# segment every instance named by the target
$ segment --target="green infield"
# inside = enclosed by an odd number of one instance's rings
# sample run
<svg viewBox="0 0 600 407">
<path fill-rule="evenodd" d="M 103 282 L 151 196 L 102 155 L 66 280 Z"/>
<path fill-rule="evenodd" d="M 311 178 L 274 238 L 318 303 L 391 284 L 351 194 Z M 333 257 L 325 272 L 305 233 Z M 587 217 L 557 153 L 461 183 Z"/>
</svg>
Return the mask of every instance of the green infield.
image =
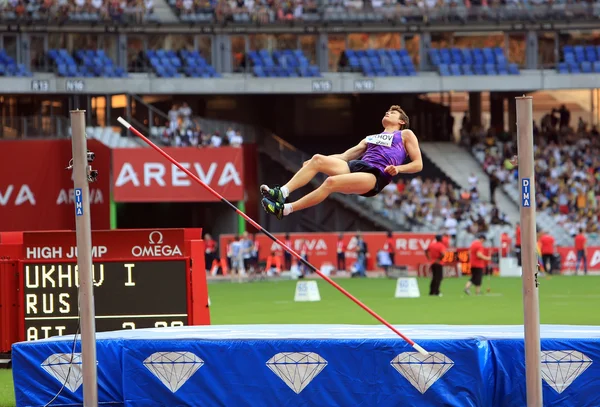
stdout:
<svg viewBox="0 0 600 407">
<path fill-rule="evenodd" d="M 522 282 L 520 278 L 484 277 L 481 296 L 475 296 L 473 286 L 469 297 L 462 291 L 468 278 L 446 278 L 441 285 L 442 297 L 429 297 L 429 279 L 418 279 L 421 294 L 420 298 L 394 298 L 396 281 L 389 279 L 340 279 L 336 282 L 392 324 L 445 324 L 466 325 L 491 324 L 523 324 Z M 209 284 L 209 294 L 211 301 L 211 319 L 213 324 L 376 324 L 380 323 L 327 283 L 319 278 L 318 283 L 321 298 L 319 302 L 294 302 L 295 281 L 257 282 L 246 284 Z M 600 317 L 593 310 L 600 305 L 600 279 L 590 276 L 559 276 L 548 278 L 540 278 L 540 316 L 542 324 L 600 325 Z M 491 292 L 486 292 L 491 285 Z"/>
<path fill-rule="evenodd" d="M 396 281 L 389 279 L 337 279 L 339 284 L 392 324 L 427 324 L 486 325 L 523 324 L 522 283 L 520 278 L 484 278 L 482 296 L 475 296 L 473 287 L 471 296 L 467 296 L 462 290 L 468 278 L 446 278 L 441 285 L 442 297 L 428 297 L 429 279 L 417 279 L 422 297 L 399 299 L 394 297 Z M 244 284 L 232 283 L 215 283 L 209 285 L 212 324 L 379 324 L 376 320 L 323 280 L 317 279 L 321 302 L 294 302 L 296 281 L 258 281 Z M 594 310 L 600 309 L 600 279 L 592 276 L 560 276 L 539 279 L 541 324 L 600 325 L 600 317 Z M 0 370 L 0 407 L 15 407 L 11 370 Z"/>
</svg>

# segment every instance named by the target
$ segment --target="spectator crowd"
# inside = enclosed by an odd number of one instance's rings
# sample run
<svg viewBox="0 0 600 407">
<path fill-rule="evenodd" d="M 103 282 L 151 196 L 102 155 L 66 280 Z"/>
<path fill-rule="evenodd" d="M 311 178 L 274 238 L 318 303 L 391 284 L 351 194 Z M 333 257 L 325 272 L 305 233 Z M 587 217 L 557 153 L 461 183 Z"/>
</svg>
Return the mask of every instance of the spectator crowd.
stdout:
<svg viewBox="0 0 600 407">
<path fill-rule="evenodd" d="M 28 18 L 66 20 L 66 19 L 79 20 L 84 20 L 91 16 L 98 20 L 111 20 L 119 22 L 124 22 L 123 17 L 128 16 L 132 18 L 128 21 L 142 22 L 145 16 L 151 15 L 154 11 L 154 0 L 2 0 L 0 3 L 0 15 L 5 17 L 22 18 Z"/>
<path fill-rule="evenodd" d="M 240 130 L 235 130 L 232 128 L 228 128 L 224 135 L 218 131 L 211 131 L 203 129 L 199 123 L 193 119 L 192 110 L 188 104 L 184 102 L 180 105 L 174 104 L 168 112 L 169 119 L 166 123 L 161 135 L 161 143 L 166 146 L 187 147 L 222 147 L 226 146 L 237 147 L 241 147 L 243 140 Z"/>
<path fill-rule="evenodd" d="M 596 126 L 590 126 L 581 118 L 573 125 L 569 111 L 564 105 L 544 115 L 539 123 L 533 122 L 536 184 L 536 202 L 538 212 L 545 212 L 553 216 L 559 225 L 568 231 L 573 238 L 581 228 L 587 233 L 595 233 L 599 232 L 598 200 L 600 193 L 600 133 Z M 505 132 L 497 138 L 493 129 L 485 131 L 480 128 L 472 128 L 467 119 L 463 124 L 462 135 L 463 142 L 469 145 L 473 153 L 482 164 L 485 171 L 497 185 L 507 182 L 518 185 L 518 168 L 513 166 L 509 159 L 516 153 L 516 141 Z"/>
<path fill-rule="evenodd" d="M 469 179 L 470 187 L 461 190 L 445 180 L 435 179 L 423 179 L 419 176 L 413 178 L 407 183 L 401 179 L 396 183 L 390 183 L 384 188 L 383 192 L 374 198 L 379 212 L 386 216 L 398 219 L 412 226 L 425 226 L 431 230 L 442 230 L 450 236 L 455 244 L 458 233 L 462 230 L 474 235 L 488 232 L 490 225 L 504 225 L 508 223 L 505 215 L 501 213 L 495 204 L 484 202 L 480 199 L 480 195 L 477 177 L 472 174 Z"/>
</svg>

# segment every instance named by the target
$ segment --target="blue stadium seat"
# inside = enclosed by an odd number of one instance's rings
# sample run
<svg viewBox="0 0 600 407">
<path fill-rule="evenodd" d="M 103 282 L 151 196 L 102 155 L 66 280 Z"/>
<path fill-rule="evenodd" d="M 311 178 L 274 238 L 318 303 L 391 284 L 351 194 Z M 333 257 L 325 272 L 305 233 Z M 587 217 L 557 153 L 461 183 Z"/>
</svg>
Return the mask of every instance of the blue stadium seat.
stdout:
<svg viewBox="0 0 600 407">
<path fill-rule="evenodd" d="M 568 74 L 569 72 L 569 65 L 565 62 L 560 62 L 558 65 L 558 70 L 559 74 Z"/>
<path fill-rule="evenodd" d="M 302 50 L 293 50 L 289 49 L 281 50 L 276 50 L 271 53 L 265 49 L 257 51 L 250 51 L 247 56 L 253 72 L 255 76 L 260 77 L 320 77 L 321 73 L 316 65 L 311 65 Z M 360 69 L 361 63 L 356 53 L 347 53 L 352 69 Z M 214 71 L 211 66 L 212 72 Z"/>
<path fill-rule="evenodd" d="M 585 61 L 581 63 L 581 72 L 584 73 L 592 73 L 592 63 L 590 62 Z"/>
<path fill-rule="evenodd" d="M 600 61 L 597 61 L 593 63 L 593 71 L 596 73 L 600 73 Z"/>
<path fill-rule="evenodd" d="M 472 76 L 473 74 L 472 66 L 469 64 L 463 64 L 462 66 L 462 70 L 465 76 Z"/>
<path fill-rule="evenodd" d="M 512 63 L 508 65 L 508 73 L 511 75 L 519 75 L 520 73 L 518 66 L 516 63 Z"/>
<path fill-rule="evenodd" d="M 65 77 L 105 77 L 114 78 L 127 76 L 125 70 L 119 67 L 115 67 L 112 60 L 105 54 L 104 50 L 78 50 L 74 52 L 75 58 L 65 49 L 56 50 L 50 49 L 47 54 L 48 58 L 55 67 L 58 75 Z"/>
<path fill-rule="evenodd" d="M 450 76 L 451 74 L 450 70 L 448 65 L 446 64 L 441 63 L 438 67 L 439 73 L 442 76 Z"/>
<path fill-rule="evenodd" d="M 454 76 L 462 76 L 462 73 L 459 65 L 457 64 L 450 64 L 449 69 L 450 67 L 450 74 Z"/>
<path fill-rule="evenodd" d="M 497 75 L 496 67 L 495 64 L 491 63 L 487 63 L 486 65 L 485 63 L 485 71 L 486 75 Z"/>
<path fill-rule="evenodd" d="M 595 62 L 598 60 L 599 60 L 596 52 L 596 48 L 593 46 L 586 46 L 585 49 L 586 56 L 586 60 L 589 62 Z"/>
</svg>

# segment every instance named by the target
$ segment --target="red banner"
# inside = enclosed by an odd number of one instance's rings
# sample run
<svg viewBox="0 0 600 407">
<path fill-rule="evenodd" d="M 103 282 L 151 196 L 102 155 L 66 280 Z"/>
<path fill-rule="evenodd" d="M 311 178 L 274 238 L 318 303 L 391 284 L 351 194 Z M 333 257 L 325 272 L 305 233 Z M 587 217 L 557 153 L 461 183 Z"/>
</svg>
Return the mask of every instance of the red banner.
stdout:
<svg viewBox="0 0 600 407">
<path fill-rule="evenodd" d="M 219 201 L 216 197 L 189 177 L 186 173 L 153 150 L 148 148 L 137 148 L 113 149 L 113 186 L 114 200 L 118 202 L 202 202 Z M 220 148 L 164 148 L 165 152 L 178 161 L 187 169 L 228 200 L 237 201 L 244 199 L 243 171 L 243 152 L 241 148 L 227 147 Z"/>
<path fill-rule="evenodd" d="M 577 251 L 572 247 L 559 247 L 558 252 L 561 257 L 561 271 L 566 272 L 571 272 L 575 271 L 577 259 Z M 586 256 L 588 271 L 596 271 L 600 270 L 600 247 L 588 247 L 586 250 Z M 583 264 L 579 264 L 578 268 L 579 272 L 583 271 Z"/>
<path fill-rule="evenodd" d="M 104 230 L 92 232 L 92 252 L 94 260 L 104 260 L 108 258 L 112 260 L 143 258 L 163 258 L 176 259 L 184 257 L 185 229 L 166 229 L 150 230 Z M 77 257 L 75 233 L 70 231 L 62 232 L 24 232 L 23 238 L 24 259 L 31 260 L 51 259 L 56 261 L 73 259 Z M 195 239 L 201 239 L 200 231 Z"/>
<path fill-rule="evenodd" d="M 308 260 L 317 267 L 328 262 L 337 266 L 337 244 L 339 233 L 292 233 L 290 237 L 293 249 L 300 254 L 305 243 Z M 416 270 L 420 264 L 427 262 L 424 252 L 436 234 L 394 233 L 393 240 L 395 255 L 394 261 L 396 265 L 404 265 L 412 270 Z M 376 270 L 376 253 L 383 248 L 387 240 L 387 234 L 379 232 L 362 233 L 363 239 L 367 245 L 367 269 Z M 356 261 L 356 233 L 342 233 L 347 269 Z M 262 260 L 267 257 L 271 251 L 282 251 L 280 247 L 266 236 L 257 234 L 256 239 L 259 244 L 259 256 Z M 233 235 L 221 235 L 220 242 L 220 250 L 221 256 L 225 257 L 228 243 L 233 240 Z M 278 239 L 285 243 L 285 234 L 274 234 Z"/>
<path fill-rule="evenodd" d="M 65 170 L 72 156 L 71 140 L 44 140 L 42 141 L 1 141 L 2 158 L 0 162 L 0 231 L 75 229 L 74 190 L 71 171 Z M 88 140 L 88 149 L 96 154 L 92 167 L 99 171 L 98 181 L 90 184 L 90 199 L 91 221 L 92 229 L 108 229 L 110 225 L 110 149 L 96 140 Z"/>
</svg>

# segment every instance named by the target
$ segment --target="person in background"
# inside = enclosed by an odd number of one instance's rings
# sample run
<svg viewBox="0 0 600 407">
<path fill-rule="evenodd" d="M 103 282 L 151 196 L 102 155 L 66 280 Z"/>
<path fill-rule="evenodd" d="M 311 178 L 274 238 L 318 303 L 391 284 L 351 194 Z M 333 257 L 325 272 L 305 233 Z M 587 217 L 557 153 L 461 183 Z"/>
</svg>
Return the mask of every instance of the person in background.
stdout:
<svg viewBox="0 0 600 407">
<path fill-rule="evenodd" d="M 360 233 L 356 235 L 356 241 L 357 260 L 355 264 L 355 270 L 350 277 L 366 277 L 366 262 L 367 246 L 362 237 Z"/>
<path fill-rule="evenodd" d="M 522 266 L 521 247 L 521 227 L 519 222 L 516 223 L 515 236 L 515 250 L 517 257 L 518 262 L 518 266 Z"/>
<path fill-rule="evenodd" d="M 284 257 L 284 264 L 285 270 L 291 270 L 292 260 L 292 255 L 286 250 L 285 249 L 283 253 Z M 292 248 L 292 241 L 289 233 L 286 233 L 285 238 L 285 242 L 284 242 L 287 247 Z"/>
<path fill-rule="evenodd" d="M 252 235 L 252 241 L 253 245 L 251 251 L 251 263 L 255 270 L 259 270 L 260 258 L 259 259 L 260 249 L 260 242 L 256 239 L 256 235 Z"/>
<path fill-rule="evenodd" d="M 344 245 L 343 239 L 343 235 L 341 233 L 338 237 L 337 246 L 337 270 L 339 271 L 346 270 L 345 248 Z"/>
<path fill-rule="evenodd" d="M 236 236 L 230 246 L 230 254 L 231 264 L 230 268 L 232 277 L 237 274 L 240 274 L 243 269 L 243 265 L 242 246 L 239 236 Z"/>
<path fill-rule="evenodd" d="M 308 262 L 308 252 L 309 248 L 308 247 L 307 240 L 302 239 L 301 238 L 299 242 L 301 246 L 300 252 L 301 258 Z M 309 271 L 308 267 L 302 262 L 300 264 L 300 268 L 302 276 L 302 279 Z"/>
<path fill-rule="evenodd" d="M 251 262 L 253 243 L 247 231 L 244 231 L 242 237 L 241 241 L 242 251 L 242 259 L 243 257 L 242 266 L 242 274 L 245 274 L 251 267 Z"/>
<path fill-rule="evenodd" d="M 447 231 L 447 230 L 444 229 L 443 231 L 441 243 L 444 245 L 446 249 L 449 249 L 450 247 L 450 237 Z"/>
<path fill-rule="evenodd" d="M 395 266 L 395 244 L 392 232 L 391 231 L 387 233 L 387 237 L 386 244 L 387 248 L 386 249 L 389 254 L 392 267 L 394 264 Z"/>
<path fill-rule="evenodd" d="M 386 247 L 388 243 L 385 243 L 383 248 L 378 251 L 377 254 L 377 265 L 382 268 L 384 269 L 385 275 L 389 277 L 389 269 L 392 265 L 391 257 L 390 256 L 389 252 Z"/>
<path fill-rule="evenodd" d="M 436 235 L 435 241 L 431 242 L 425 252 L 426 257 L 431 263 L 432 279 L 430 285 L 430 289 L 429 296 L 442 296 L 440 288 L 443 277 L 443 271 L 442 260 L 447 249 L 445 245 L 442 243 L 443 237 L 442 235 Z"/>
<path fill-rule="evenodd" d="M 501 257 L 506 257 L 509 255 L 511 246 L 512 244 L 512 240 L 509 235 L 505 232 L 503 232 L 500 237 L 501 243 Z"/>
<path fill-rule="evenodd" d="M 541 235 L 539 239 L 540 249 L 542 257 L 542 261 L 545 272 L 551 275 L 553 274 L 554 263 L 555 241 L 553 237 L 548 233 L 544 231 L 540 231 Z"/>
<path fill-rule="evenodd" d="M 471 295 L 470 288 L 474 284 L 477 296 L 481 294 L 481 288 L 483 273 L 487 262 L 491 261 L 491 257 L 484 254 L 485 253 L 483 243 L 486 239 L 485 234 L 479 234 L 477 239 L 473 241 L 469 249 L 471 269 L 471 278 L 465 285 L 464 291 L 467 295 Z"/>
<path fill-rule="evenodd" d="M 207 270 L 211 270 L 213 266 L 213 262 L 217 259 L 218 255 L 217 254 L 217 245 L 215 241 L 210 234 L 206 233 L 204 237 L 205 245 L 205 267 Z"/>
<path fill-rule="evenodd" d="M 584 275 L 588 275 L 587 260 L 586 250 L 587 248 L 587 239 L 584 233 L 584 229 L 582 227 L 579 232 L 575 237 L 575 247 L 577 254 L 577 258 L 575 268 L 575 273 L 577 276 L 580 262 L 583 262 Z"/>
</svg>

